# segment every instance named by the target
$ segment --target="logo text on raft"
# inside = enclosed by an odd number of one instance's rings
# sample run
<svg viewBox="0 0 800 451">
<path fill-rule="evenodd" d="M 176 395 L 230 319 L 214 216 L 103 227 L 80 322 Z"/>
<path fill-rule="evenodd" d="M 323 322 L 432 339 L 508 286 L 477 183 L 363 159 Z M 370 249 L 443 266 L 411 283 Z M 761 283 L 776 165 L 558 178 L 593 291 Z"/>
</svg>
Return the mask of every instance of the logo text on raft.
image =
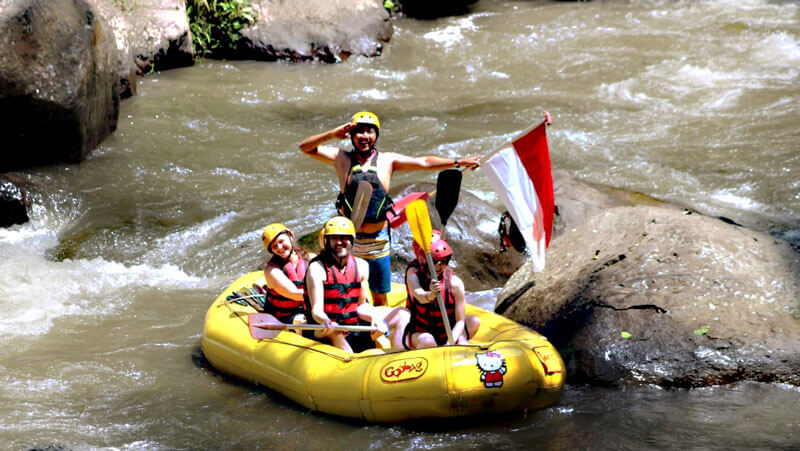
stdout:
<svg viewBox="0 0 800 451">
<path fill-rule="evenodd" d="M 486 388 L 498 388 L 503 386 L 503 375 L 507 372 L 507 368 L 505 360 L 499 351 L 488 351 L 485 353 L 475 353 L 477 365 L 481 373 L 480 378 Z"/>
<path fill-rule="evenodd" d="M 428 365 L 427 359 L 420 357 L 409 358 L 392 361 L 384 365 L 381 369 L 381 379 L 385 382 L 400 382 L 415 379 L 421 376 L 426 372 Z"/>
</svg>

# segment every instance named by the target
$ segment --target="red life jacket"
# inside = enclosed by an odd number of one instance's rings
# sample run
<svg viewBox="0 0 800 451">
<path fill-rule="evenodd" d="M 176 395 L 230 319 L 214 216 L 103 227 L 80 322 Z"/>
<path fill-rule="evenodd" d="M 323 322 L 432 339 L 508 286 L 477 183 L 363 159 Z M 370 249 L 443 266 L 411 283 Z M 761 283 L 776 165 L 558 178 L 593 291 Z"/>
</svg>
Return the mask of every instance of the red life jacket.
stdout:
<svg viewBox="0 0 800 451">
<path fill-rule="evenodd" d="M 267 293 L 265 305 L 265 312 L 274 316 L 283 323 L 290 323 L 294 315 L 305 313 L 304 300 L 293 300 L 282 295 L 272 288 L 267 285 Z M 307 267 L 305 260 L 300 256 L 297 266 L 275 255 L 267 262 L 267 267 L 278 267 L 297 288 L 304 289 L 305 284 L 304 280 Z"/>
<path fill-rule="evenodd" d="M 324 295 L 324 311 L 331 320 L 341 325 L 356 325 L 360 322 L 357 312 L 359 298 L 361 291 L 361 285 L 356 260 L 351 254 L 343 271 L 336 266 L 328 263 L 321 253 L 311 261 L 321 261 L 326 272 L 326 278 L 323 283 Z M 306 292 L 305 298 L 306 308 L 311 311 L 310 301 Z"/>
<path fill-rule="evenodd" d="M 407 306 L 411 314 L 411 319 L 409 325 L 412 333 L 420 333 L 427 332 L 431 334 L 439 345 L 447 343 L 448 338 L 437 300 L 426 303 L 421 303 L 411 295 L 411 289 L 408 282 L 408 269 L 416 268 L 420 286 L 426 289 L 430 286 L 431 279 L 427 271 L 422 269 L 420 262 L 416 259 L 409 263 L 406 270 Z M 448 318 L 452 329 L 456 321 L 455 316 L 455 299 L 452 292 L 451 282 L 453 273 L 452 268 L 446 267 L 443 276 L 442 293 Z"/>
</svg>

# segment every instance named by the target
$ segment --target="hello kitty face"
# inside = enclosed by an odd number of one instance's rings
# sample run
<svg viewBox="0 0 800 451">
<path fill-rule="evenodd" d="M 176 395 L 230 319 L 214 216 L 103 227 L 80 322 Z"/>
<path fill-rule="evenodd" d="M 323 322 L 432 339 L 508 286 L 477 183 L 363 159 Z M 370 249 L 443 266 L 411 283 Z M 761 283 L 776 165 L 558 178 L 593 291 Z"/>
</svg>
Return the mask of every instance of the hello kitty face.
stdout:
<svg viewBox="0 0 800 451">
<path fill-rule="evenodd" d="M 483 371 L 487 372 L 500 370 L 504 365 L 504 360 L 501 354 L 493 351 L 489 351 L 485 353 L 476 353 L 477 366 Z"/>
</svg>

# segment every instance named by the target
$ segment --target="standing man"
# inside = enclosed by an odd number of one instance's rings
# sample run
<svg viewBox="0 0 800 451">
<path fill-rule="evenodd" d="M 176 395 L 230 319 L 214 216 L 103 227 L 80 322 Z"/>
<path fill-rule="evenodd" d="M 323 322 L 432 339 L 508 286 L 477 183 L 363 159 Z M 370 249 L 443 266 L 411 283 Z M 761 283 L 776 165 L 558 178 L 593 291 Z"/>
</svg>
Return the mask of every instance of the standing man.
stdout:
<svg viewBox="0 0 800 451">
<path fill-rule="evenodd" d="M 317 160 L 334 166 L 340 186 L 340 194 L 337 200 L 337 210 L 349 218 L 359 182 L 364 179 L 372 185 L 373 193 L 363 225 L 357 230 L 353 251 L 355 255 L 368 261 L 370 272 L 369 283 L 375 305 L 386 305 L 387 294 L 391 291 L 389 224 L 385 212 L 391 208 L 392 202 L 388 195 L 393 171 L 438 170 L 453 167 L 477 168 L 480 164 L 478 155 L 462 159 L 431 156 L 413 157 L 391 152 L 378 152 L 375 146 L 380 132 L 380 122 L 375 114 L 366 111 L 356 113 L 351 121 L 322 133 L 308 137 L 300 143 L 301 151 Z M 349 151 L 342 151 L 337 147 L 322 144 L 335 139 L 340 140 L 350 137 L 353 149 Z"/>
</svg>

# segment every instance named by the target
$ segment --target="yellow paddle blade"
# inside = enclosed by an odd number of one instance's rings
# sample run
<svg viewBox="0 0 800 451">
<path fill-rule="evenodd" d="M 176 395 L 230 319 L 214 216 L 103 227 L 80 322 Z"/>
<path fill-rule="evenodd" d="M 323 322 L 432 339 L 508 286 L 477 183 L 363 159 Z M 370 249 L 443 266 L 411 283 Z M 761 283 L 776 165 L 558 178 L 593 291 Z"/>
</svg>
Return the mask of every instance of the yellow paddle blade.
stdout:
<svg viewBox="0 0 800 451">
<path fill-rule="evenodd" d="M 408 204 L 405 209 L 408 222 L 414 239 L 425 253 L 430 253 L 430 249 L 432 236 L 432 227 L 426 203 L 424 200 L 417 200 Z"/>
</svg>

